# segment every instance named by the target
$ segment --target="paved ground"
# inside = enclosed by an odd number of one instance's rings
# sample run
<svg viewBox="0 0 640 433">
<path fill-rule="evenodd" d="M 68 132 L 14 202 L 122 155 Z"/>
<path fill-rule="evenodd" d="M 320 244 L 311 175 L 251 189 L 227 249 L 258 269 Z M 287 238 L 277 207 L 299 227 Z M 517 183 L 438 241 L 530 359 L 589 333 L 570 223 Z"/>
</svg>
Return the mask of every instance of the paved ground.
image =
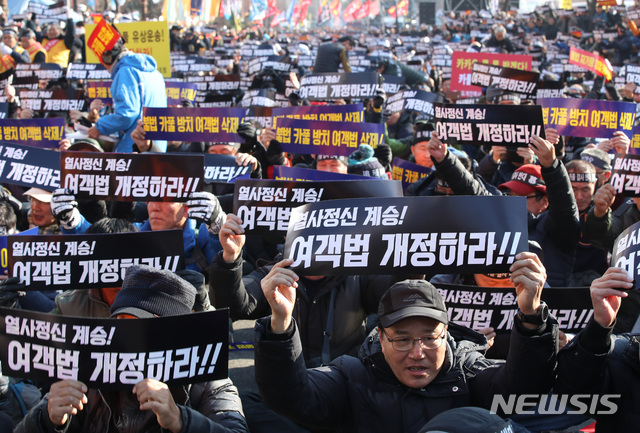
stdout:
<svg viewBox="0 0 640 433">
<path fill-rule="evenodd" d="M 229 376 L 240 391 L 253 391 L 257 392 L 257 388 L 255 384 L 254 365 L 254 350 L 236 350 L 229 352 Z M 249 342 L 253 345 L 253 330 L 255 321 L 251 320 L 235 321 L 232 328 L 234 328 L 233 339 L 235 343 L 244 342 Z"/>
</svg>

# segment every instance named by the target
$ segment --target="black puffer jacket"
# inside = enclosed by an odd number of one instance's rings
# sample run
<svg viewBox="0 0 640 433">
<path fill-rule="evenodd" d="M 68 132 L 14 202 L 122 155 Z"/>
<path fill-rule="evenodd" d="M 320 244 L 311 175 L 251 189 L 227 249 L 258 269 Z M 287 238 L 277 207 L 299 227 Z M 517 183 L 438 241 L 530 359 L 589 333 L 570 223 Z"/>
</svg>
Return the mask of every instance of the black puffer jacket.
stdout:
<svg viewBox="0 0 640 433">
<path fill-rule="evenodd" d="M 601 414 L 613 410 L 609 403 L 600 406 L 596 409 L 600 414 L 590 414 L 597 420 L 596 433 L 637 432 L 640 427 L 640 369 L 638 337 L 623 335 L 611 337 L 612 328 L 603 328 L 592 320 L 584 330 L 564 347 L 558 355 L 558 376 L 554 389 L 555 393 L 573 395 L 577 394 L 598 395 L 620 395 L 620 398 L 609 398 L 617 407 L 613 414 Z M 591 400 L 582 399 L 587 403 L 591 411 Z"/>
<path fill-rule="evenodd" d="M 580 226 L 577 206 L 567 171 L 563 164 L 556 159 L 551 167 L 542 167 L 541 172 L 547 187 L 547 195 L 549 203 L 548 209 L 537 217 L 529 213 L 528 225 L 529 239 L 538 242 L 542 248 L 544 255 L 543 263 L 547 271 L 547 283 L 552 287 L 567 287 L 575 262 L 575 254 L 580 236 Z"/>
<path fill-rule="evenodd" d="M 159 425 L 155 414 L 149 410 L 140 412 L 138 398 L 130 392 L 104 391 L 91 389 L 87 392 L 88 404 L 61 429 L 56 430 L 49 418 L 47 409 L 48 393 L 43 399 L 40 404 L 31 410 L 19 425 L 15 428 L 14 433 L 54 433 L 58 432 L 107 433 L 114 431 L 122 433 L 159 433 L 163 431 Z M 229 379 L 205 382 L 184 387 L 171 388 L 173 396 L 181 412 L 184 424 L 182 433 L 243 433 L 249 431 L 242 411 L 242 406 L 236 389 Z"/>
<path fill-rule="evenodd" d="M 542 329 L 531 331 L 525 330 L 516 318 L 512 336 L 509 355 L 506 362 L 485 359 L 481 351 L 486 350 L 486 338 L 474 331 L 450 323 L 445 362 L 438 376 L 423 389 L 408 388 L 398 381 L 385 361 L 377 335 L 372 333 L 364 343 L 358 357 L 341 356 L 326 367 L 307 370 L 300 354 L 301 348 L 297 325 L 292 326 L 291 334 L 272 334 L 268 329 L 269 317 L 256 323 L 256 346 L 255 363 L 257 384 L 264 401 L 275 410 L 299 423 L 316 428 L 338 429 L 347 432 L 414 433 L 433 417 L 448 409 L 465 406 L 477 406 L 490 408 L 494 394 L 547 394 L 553 383 L 557 349 L 557 323 L 551 318 Z M 455 341 L 451 334 L 457 334 Z"/>
<path fill-rule="evenodd" d="M 390 285 L 391 280 L 389 276 L 357 276 L 347 276 L 325 277 L 322 281 L 314 282 L 303 277 L 298 282 L 296 304 L 292 316 L 299 322 L 304 357 L 309 365 L 319 365 L 324 341 L 324 334 L 327 328 L 328 316 L 332 291 L 336 290 L 334 316 L 330 346 L 330 359 L 345 354 L 355 355 L 366 336 L 365 320 L 369 314 L 376 314 L 379 300 Z M 215 308 L 229 308 L 231 320 L 257 319 L 271 314 L 269 305 L 261 289 L 260 281 L 270 271 L 271 267 L 263 267 L 242 278 L 242 257 L 230 264 L 224 263 L 221 252 L 215 256 L 211 265 L 210 278 L 210 297 Z"/>
<path fill-rule="evenodd" d="M 503 195 L 495 186 L 488 183 L 478 174 L 469 172 L 454 154 L 449 150 L 442 162 L 438 162 L 432 157 L 434 167 L 439 173 L 456 195 L 476 195 L 480 196 L 497 195 Z M 405 192 L 405 196 L 428 196 L 435 195 L 435 187 L 437 179 L 434 172 L 411 184 Z"/>
</svg>

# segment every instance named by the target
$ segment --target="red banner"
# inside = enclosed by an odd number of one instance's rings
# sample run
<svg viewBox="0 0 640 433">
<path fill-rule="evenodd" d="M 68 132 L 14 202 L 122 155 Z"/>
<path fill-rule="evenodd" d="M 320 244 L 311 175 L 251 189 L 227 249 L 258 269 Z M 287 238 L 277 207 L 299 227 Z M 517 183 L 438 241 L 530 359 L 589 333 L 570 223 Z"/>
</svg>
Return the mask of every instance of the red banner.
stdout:
<svg viewBox="0 0 640 433">
<path fill-rule="evenodd" d="M 569 63 L 579 66 L 595 73 L 600 76 L 604 76 L 608 82 L 612 79 L 612 68 L 608 60 L 601 57 L 593 53 L 575 48 L 576 47 L 571 47 L 570 54 Z"/>
<path fill-rule="evenodd" d="M 119 33 L 104 20 L 101 20 L 96 26 L 88 38 L 87 45 L 95 54 L 103 65 L 102 55 L 104 52 L 112 49 L 121 36 Z"/>
<path fill-rule="evenodd" d="M 452 56 L 451 90 L 458 91 L 480 92 L 480 87 L 471 85 L 472 68 L 474 63 L 477 62 L 522 70 L 530 71 L 532 67 L 532 57 L 528 55 L 480 53 L 454 52 Z"/>
</svg>

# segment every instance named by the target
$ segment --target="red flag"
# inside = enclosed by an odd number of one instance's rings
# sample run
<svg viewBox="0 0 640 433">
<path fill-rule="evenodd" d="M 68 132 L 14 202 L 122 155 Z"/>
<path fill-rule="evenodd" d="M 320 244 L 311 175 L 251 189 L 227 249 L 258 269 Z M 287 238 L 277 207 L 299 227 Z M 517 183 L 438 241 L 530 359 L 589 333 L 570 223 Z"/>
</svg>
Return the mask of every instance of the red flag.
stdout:
<svg viewBox="0 0 640 433">
<path fill-rule="evenodd" d="M 346 23 L 350 22 L 354 20 L 354 15 L 360 8 L 361 4 L 360 0 L 353 0 L 345 9 L 343 13 L 343 18 L 345 22 Z"/>
<path fill-rule="evenodd" d="M 370 13 L 371 0 L 367 0 L 362 6 L 361 8 L 356 11 L 353 15 L 354 19 L 359 20 L 363 19 L 368 17 Z"/>
<path fill-rule="evenodd" d="M 380 0 L 374 0 L 370 2 L 369 13 L 369 17 L 372 18 L 378 15 L 379 15 L 381 9 L 380 8 Z"/>
<path fill-rule="evenodd" d="M 265 18 L 273 16 L 277 16 L 279 13 L 279 11 L 277 7 L 276 0 L 268 0 L 268 8 L 266 13 Z"/>
</svg>

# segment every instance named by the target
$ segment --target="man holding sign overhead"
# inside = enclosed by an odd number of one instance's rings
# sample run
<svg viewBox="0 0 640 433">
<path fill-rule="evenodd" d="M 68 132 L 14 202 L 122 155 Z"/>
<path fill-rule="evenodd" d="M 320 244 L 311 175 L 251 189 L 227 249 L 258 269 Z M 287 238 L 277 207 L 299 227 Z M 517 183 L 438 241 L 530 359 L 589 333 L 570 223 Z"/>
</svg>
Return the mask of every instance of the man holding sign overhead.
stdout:
<svg viewBox="0 0 640 433">
<path fill-rule="evenodd" d="M 167 103 L 164 79 L 158 70 L 156 61 L 149 55 L 130 52 L 124 44 L 125 42 L 118 32 L 102 20 L 96 27 L 89 37 L 87 45 L 96 55 L 112 76 L 111 94 L 113 98 L 115 112 L 99 119 L 93 127 L 88 130 L 89 137 L 98 139 L 100 135 L 107 135 L 118 132 L 120 136 L 120 141 L 115 148 L 114 152 L 155 151 L 166 152 L 166 141 L 154 141 L 154 147 L 147 149 L 137 149 L 130 135 L 137 125 L 137 120 L 142 118 L 142 107 L 166 107 Z"/>
</svg>

